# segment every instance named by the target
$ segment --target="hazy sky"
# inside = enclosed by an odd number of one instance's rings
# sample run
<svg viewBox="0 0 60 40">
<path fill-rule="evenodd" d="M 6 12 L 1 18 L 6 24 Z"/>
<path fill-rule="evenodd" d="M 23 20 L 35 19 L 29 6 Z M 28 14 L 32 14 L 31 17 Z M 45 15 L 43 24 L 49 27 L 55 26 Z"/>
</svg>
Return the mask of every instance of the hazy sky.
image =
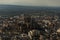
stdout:
<svg viewBox="0 0 60 40">
<path fill-rule="evenodd" d="M 18 5 L 22 5 L 35 6 L 60 6 L 60 0 L 0 0 L 0 4 L 7 4 Z"/>
</svg>

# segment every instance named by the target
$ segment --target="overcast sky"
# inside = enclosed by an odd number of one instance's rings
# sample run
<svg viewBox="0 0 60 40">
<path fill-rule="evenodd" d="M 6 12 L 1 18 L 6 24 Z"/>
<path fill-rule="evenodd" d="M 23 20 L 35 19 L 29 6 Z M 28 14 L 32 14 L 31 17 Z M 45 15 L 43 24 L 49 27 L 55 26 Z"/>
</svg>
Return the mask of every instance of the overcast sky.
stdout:
<svg viewBox="0 0 60 40">
<path fill-rule="evenodd" d="M 21 5 L 34 6 L 60 6 L 60 0 L 0 0 L 0 4 L 8 4 L 17 5 Z"/>
</svg>

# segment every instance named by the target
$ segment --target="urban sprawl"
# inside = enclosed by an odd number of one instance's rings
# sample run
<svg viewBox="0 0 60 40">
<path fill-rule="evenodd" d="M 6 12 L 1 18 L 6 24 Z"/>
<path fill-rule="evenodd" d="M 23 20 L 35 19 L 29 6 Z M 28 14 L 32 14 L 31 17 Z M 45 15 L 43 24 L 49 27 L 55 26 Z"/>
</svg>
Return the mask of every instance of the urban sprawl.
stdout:
<svg viewBox="0 0 60 40">
<path fill-rule="evenodd" d="M 59 16 L 55 15 L 56 16 L 50 16 L 46 15 L 42 16 L 28 15 L 26 16 L 23 14 L 22 14 L 18 16 L 0 16 L 0 40 L 60 40 L 60 20 Z"/>
</svg>

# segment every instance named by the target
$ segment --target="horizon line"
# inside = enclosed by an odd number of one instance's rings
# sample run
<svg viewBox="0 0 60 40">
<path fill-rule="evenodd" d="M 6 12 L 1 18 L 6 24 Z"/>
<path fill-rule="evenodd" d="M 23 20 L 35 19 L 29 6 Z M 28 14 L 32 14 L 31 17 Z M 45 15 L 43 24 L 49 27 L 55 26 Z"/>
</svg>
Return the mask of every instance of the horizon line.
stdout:
<svg viewBox="0 0 60 40">
<path fill-rule="evenodd" d="M 38 6 L 26 5 L 19 5 L 7 4 L 0 4 L 2 6 L 6 5 L 7 6 L 11 6 L 9 5 L 14 6 L 22 6 L 33 7 L 55 7 L 53 8 L 57 7 L 60 8 L 60 6 Z"/>
</svg>

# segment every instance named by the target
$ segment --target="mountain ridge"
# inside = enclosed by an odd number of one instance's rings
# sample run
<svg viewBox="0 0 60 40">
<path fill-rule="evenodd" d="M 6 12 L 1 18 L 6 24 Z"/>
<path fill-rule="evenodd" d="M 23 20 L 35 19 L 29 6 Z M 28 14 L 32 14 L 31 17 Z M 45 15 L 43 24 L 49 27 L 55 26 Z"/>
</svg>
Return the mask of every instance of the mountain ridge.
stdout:
<svg viewBox="0 0 60 40">
<path fill-rule="evenodd" d="M 23 13 L 24 14 L 25 13 L 29 14 L 32 13 L 30 14 L 35 13 L 40 13 L 40 11 L 55 11 L 59 12 L 60 11 L 60 7 L 46 7 L 34 6 L 24 6 L 12 5 L 0 5 L 0 15 L 19 15 Z"/>
</svg>

